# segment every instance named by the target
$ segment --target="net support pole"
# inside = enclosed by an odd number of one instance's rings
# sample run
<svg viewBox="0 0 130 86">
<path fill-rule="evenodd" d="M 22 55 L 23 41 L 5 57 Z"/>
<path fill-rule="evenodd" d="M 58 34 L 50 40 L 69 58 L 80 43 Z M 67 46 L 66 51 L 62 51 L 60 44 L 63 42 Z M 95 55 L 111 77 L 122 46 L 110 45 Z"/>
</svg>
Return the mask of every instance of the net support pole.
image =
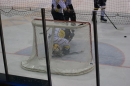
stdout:
<svg viewBox="0 0 130 86">
<path fill-rule="evenodd" d="M 94 38 L 95 52 L 95 57 L 96 71 L 96 82 L 97 86 L 100 86 L 100 80 L 99 67 L 99 61 L 98 48 L 98 40 L 97 27 L 97 21 L 96 14 L 97 16 L 97 11 L 93 11 L 93 26 L 94 34 Z"/>
<path fill-rule="evenodd" d="M 0 14 L 0 36 L 1 42 L 2 52 L 4 65 L 5 73 L 6 81 L 9 81 L 8 66 L 7 65 L 6 53 L 5 49 L 4 38 L 3 33 L 2 26 L 1 13 Z"/>
<path fill-rule="evenodd" d="M 45 9 L 43 7 L 41 10 L 42 21 L 43 31 L 44 42 L 45 50 L 46 61 L 47 71 L 48 81 L 48 85 L 51 86 L 52 86 L 51 77 L 50 65 L 49 54 L 48 44 L 47 37 L 46 26 L 45 13 Z"/>
</svg>

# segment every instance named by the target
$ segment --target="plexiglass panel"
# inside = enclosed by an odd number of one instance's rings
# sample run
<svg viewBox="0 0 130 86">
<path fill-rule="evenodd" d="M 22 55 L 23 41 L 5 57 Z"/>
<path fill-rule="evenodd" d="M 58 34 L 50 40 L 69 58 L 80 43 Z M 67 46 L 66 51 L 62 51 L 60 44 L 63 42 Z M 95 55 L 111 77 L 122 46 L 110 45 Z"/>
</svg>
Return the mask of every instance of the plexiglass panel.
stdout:
<svg viewBox="0 0 130 86">
<path fill-rule="evenodd" d="M 2 50 L 1 41 L 0 43 L 0 80 L 5 80 L 5 75 L 3 77 L 3 73 L 4 75 L 5 73 L 3 58 Z M 1 74 L 2 74 L 2 75 L 1 75 Z"/>
<path fill-rule="evenodd" d="M 129 30 L 130 25 L 117 25 L 115 26 L 119 29 L 115 29 L 111 24 L 98 24 L 98 34 L 99 44 L 98 42 L 99 48 L 99 55 L 100 71 L 100 77 L 101 85 L 105 85 L 108 86 L 112 85 L 117 86 L 123 86 L 121 85 L 128 86 L 130 84 L 129 79 L 130 79 L 129 75 L 130 77 L 129 71 L 130 73 L 130 63 L 129 54 L 130 56 L 129 50 L 130 46 L 129 48 L 130 41 L 129 39 L 130 33 L 129 35 L 130 30 L 130 28 Z"/>
<path fill-rule="evenodd" d="M 3 32 L 5 44 L 6 55 L 8 68 L 9 75 L 16 75 L 11 77 L 14 77 L 9 79 L 11 79 L 11 80 L 20 82 L 19 81 L 24 83 L 25 82 L 37 83 L 39 82 L 43 84 L 41 85 L 46 84 L 47 86 L 47 73 L 31 72 L 33 71 L 24 70 L 21 66 L 21 62 L 28 59 L 31 55 L 32 51 L 33 39 L 33 27 L 31 21 L 32 21 L 32 17 L 15 16 L 11 17 L 7 17 L 3 15 L 2 16 L 2 20 Z M 0 66 L 2 67 L 0 71 L 0 72 L 4 72 L 3 70 L 2 57 L 1 52 L 1 61 Z M 15 76 L 27 77 L 27 79 L 25 78 L 19 78 Z M 29 78 L 33 78 L 33 80 L 31 79 Z M 44 51 L 43 53 L 45 53 Z"/>
</svg>

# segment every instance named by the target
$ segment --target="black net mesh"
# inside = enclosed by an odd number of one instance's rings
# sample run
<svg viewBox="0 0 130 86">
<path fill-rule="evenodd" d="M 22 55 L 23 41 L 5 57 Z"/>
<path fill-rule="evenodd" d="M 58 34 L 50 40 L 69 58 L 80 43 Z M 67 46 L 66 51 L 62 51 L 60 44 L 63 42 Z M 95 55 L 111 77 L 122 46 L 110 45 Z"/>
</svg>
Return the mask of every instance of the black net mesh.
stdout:
<svg viewBox="0 0 130 86">
<path fill-rule="evenodd" d="M 46 17 L 50 19 L 52 19 L 51 10 L 51 6 L 52 0 L 1 0 L 0 5 L 0 11 L 3 15 L 10 16 L 18 15 L 25 16 L 41 16 L 41 8 L 46 8 Z M 130 24 L 130 1 L 128 0 L 108 0 L 106 4 L 106 13 L 107 15 L 111 20 L 114 24 Z M 92 17 L 93 4 L 93 0 L 72 0 L 72 3 L 74 7 L 76 14 L 77 20 L 90 21 L 91 21 Z M 100 12 L 100 8 L 98 11 L 97 20 L 100 21 L 100 17 L 101 13 Z"/>
</svg>

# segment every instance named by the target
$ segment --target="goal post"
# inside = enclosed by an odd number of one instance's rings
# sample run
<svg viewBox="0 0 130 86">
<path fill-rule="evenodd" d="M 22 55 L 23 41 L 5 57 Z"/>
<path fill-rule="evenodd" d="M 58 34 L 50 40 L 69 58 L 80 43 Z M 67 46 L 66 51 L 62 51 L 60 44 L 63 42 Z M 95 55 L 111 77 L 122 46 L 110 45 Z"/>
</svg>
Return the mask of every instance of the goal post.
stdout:
<svg viewBox="0 0 130 86">
<path fill-rule="evenodd" d="M 81 22 L 75 21 L 77 22 L 66 21 L 48 20 L 46 18 L 46 28 L 48 40 L 49 53 L 50 65 L 51 73 L 55 74 L 66 75 L 79 75 L 87 73 L 93 70 L 94 68 L 94 66 L 92 54 L 91 29 L 91 24 L 88 22 Z M 41 19 L 34 19 L 33 21 L 32 19 L 33 33 L 33 40 L 32 53 L 29 59 L 21 62 L 21 65 L 23 69 L 32 71 L 43 72 L 47 72 L 46 65 L 45 51 L 44 44 L 43 36 L 42 21 Z M 53 42 L 55 41 L 54 38 L 56 28 L 69 29 L 70 29 L 74 30 L 74 34 L 75 34 L 73 38 L 70 42 L 70 53 L 74 53 L 72 54 L 71 54 L 59 57 L 53 56 L 52 55 Z M 81 53 L 77 53 L 80 51 L 82 51 Z"/>
</svg>

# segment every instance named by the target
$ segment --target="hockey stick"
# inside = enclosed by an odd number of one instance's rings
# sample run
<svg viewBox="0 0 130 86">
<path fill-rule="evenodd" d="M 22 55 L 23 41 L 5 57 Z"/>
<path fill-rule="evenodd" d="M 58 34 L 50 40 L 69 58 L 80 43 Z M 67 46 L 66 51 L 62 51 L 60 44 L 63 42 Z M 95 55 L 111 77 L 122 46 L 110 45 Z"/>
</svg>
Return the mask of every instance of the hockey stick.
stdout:
<svg viewBox="0 0 130 86">
<path fill-rule="evenodd" d="M 59 56 L 58 57 L 63 57 L 69 55 L 79 54 L 85 52 L 81 50 L 82 51 L 71 52 L 65 55 Z M 51 56 L 53 57 L 57 57 L 58 56 L 53 55 L 55 56 Z"/>
<path fill-rule="evenodd" d="M 79 51 L 77 52 L 72 52 L 66 55 L 68 55 L 79 54 L 85 51 Z"/>
<path fill-rule="evenodd" d="M 111 20 L 107 15 L 105 12 L 104 13 L 111 23 L 115 28 L 116 30 L 117 28 Z"/>
</svg>

